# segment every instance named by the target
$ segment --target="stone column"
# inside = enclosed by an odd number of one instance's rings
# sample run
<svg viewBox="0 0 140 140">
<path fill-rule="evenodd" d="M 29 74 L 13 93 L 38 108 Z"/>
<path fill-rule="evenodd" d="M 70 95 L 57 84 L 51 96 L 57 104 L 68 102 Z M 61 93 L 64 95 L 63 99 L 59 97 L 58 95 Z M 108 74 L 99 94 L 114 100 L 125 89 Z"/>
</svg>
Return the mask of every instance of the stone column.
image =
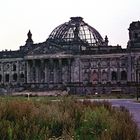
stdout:
<svg viewBox="0 0 140 140">
<path fill-rule="evenodd" d="M 9 74 L 9 83 L 7 84 L 11 84 L 13 81 L 13 77 L 12 72 L 13 68 L 12 70 L 13 65 L 10 61 L 9 66 L 10 64 L 9 69 L 9 70 L 7 74 Z"/>
<path fill-rule="evenodd" d="M 56 61 L 55 59 L 54 68 L 54 83 L 57 84 L 59 80 L 59 65 L 57 64 L 59 64 L 57 59 Z"/>
<path fill-rule="evenodd" d="M 44 60 L 44 67 L 45 79 L 45 83 L 49 82 L 46 80 L 48 80 L 47 67 L 47 60 Z"/>
<path fill-rule="evenodd" d="M 41 65 L 40 69 L 41 73 L 41 83 L 44 83 L 45 78 L 44 75 L 45 77 L 44 72 L 44 60 L 42 59 L 43 60 L 39 60 L 41 61 Z"/>
<path fill-rule="evenodd" d="M 117 81 L 119 82 L 121 78 L 120 66 L 119 61 L 117 58 L 116 62 L 117 60 Z"/>
<path fill-rule="evenodd" d="M 101 82 L 101 59 L 99 59 L 98 62 L 98 82 Z"/>
<path fill-rule="evenodd" d="M 49 83 L 53 83 L 54 81 L 54 73 L 53 68 L 54 70 L 53 65 L 53 59 L 51 59 L 53 58 L 49 59 Z"/>
<path fill-rule="evenodd" d="M 32 82 L 35 83 L 36 77 L 35 64 L 35 60 L 32 60 L 33 65 L 32 68 Z"/>
<path fill-rule="evenodd" d="M 71 82 L 71 61 L 72 60 L 68 59 L 68 82 L 72 83 Z M 79 72 L 80 72 L 80 71 L 79 70 Z"/>
<path fill-rule="evenodd" d="M 118 74 L 117 81 L 120 82 L 121 80 L 121 73 L 120 68 L 117 68 L 117 76 Z"/>
<path fill-rule="evenodd" d="M 26 63 L 27 71 L 27 76 L 26 74 L 27 79 L 27 83 L 30 83 L 30 74 L 29 63 L 27 59 Z"/>
<path fill-rule="evenodd" d="M 36 77 L 36 83 L 39 83 L 39 64 L 37 59 L 36 61 L 36 65 L 35 69 Z"/>
<path fill-rule="evenodd" d="M 111 59 L 109 59 L 108 62 L 108 82 L 111 82 L 112 78 L 111 80 L 111 68 L 110 70 L 111 64 Z"/>
<path fill-rule="evenodd" d="M 36 62 L 36 77 L 37 83 L 41 83 L 41 71 L 42 73 L 41 68 L 41 60 L 38 59 Z"/>
<path fill-rule="evenodd" d="M 19 66 L 19 61 L 17 61 L 17 83 L 20 83 L 20 73 L 19 71 L 20 67 L 19 69 L 20 64 Z"/>
<path fill-rule="evenodd" d="M 74 63 L 73 66 L 73 82 L 80 82 L 80 75 L 81 77 L 80 70 L 80 61 L 79 63 L 80 59 L 78 58 L 76 58 Z"/>
<path fill-rule="evenodd" d="M 62 83 L 62 59 L 57 60 L 59 61 L 59 74 L 58 79 L 59 77 L 59 83 Z"/>
</svg>

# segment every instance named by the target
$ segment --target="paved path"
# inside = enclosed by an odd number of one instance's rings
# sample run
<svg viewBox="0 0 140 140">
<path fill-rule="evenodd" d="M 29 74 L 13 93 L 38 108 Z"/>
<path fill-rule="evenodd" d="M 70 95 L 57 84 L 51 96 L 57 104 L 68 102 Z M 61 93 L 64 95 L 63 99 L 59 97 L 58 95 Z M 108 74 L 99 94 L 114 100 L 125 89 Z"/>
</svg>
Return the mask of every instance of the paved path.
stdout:
<svg viewBox="0 0 140 140">
<path fill-rule="evenodd" d="M 135 121 L 136 121 L 137 124 L 139 129 L 140 129 L 140 103 L 136 103 L 135 100 L 131 99 L 91 99 L 91 101 L 95 100 L 99 101 L 103 101 L 104 100 L 108 101 L 114 106 L 118 107 L 123 106 L 127 108 L 133 116 Z"/>
<path fill-rule="evenodd" d="M 123 106 L 127 108 L 130 112 L 130 114 L 131 112 L 133 116 L 135 121 L 136 121 L 137 124 L 140 130 L 140 103 L 136 103 L 134 100 L 128 99 L 120 99 L 122 100 L 117 99 L 113 99 L 108 101 L 111 102 L 112 105 L 115 106 Z"/>
</svg>

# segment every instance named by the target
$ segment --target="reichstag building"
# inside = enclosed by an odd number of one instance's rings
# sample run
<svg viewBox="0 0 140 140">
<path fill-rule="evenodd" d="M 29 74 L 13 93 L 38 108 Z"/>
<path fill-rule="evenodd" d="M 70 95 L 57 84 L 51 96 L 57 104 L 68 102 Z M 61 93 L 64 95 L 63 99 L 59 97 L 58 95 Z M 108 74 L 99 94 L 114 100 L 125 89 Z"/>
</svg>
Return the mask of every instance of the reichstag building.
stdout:
<svg viewBox="0 0 140 140">
<path fill-rule="evenodd" d="M 28 32 L 26 42 L 24 46 L 20 46 L 19 50 L 13 51 L 9 51 L 5 50 L 0 52 L 0 92 L 11 92 L 28 90 L 31 91 L 63 90 L 67 90 L 69 93 L 78 94 L 110 93 L 112 92 L 119 93 L 117 92 L 126 93 L 133 93 L 137 90 L 136 85 L 139 84 L 140 78 L 140 21 L 132 22 L 129 27 L 129 38 L 128 43 L 126 48 L 122 48 L 120 45 L 114 46 L 108 45 L 108 37 L 102 38 L 101 34 L 94 28 L 85 22 L 82 17 L 71 17 L 69 21 L 62 24 L 55 28 L 50 34 L 46 41 L 41 43 L 36 44 L 33 42 L 32 35 L 31 31 Z"/>
</svg>

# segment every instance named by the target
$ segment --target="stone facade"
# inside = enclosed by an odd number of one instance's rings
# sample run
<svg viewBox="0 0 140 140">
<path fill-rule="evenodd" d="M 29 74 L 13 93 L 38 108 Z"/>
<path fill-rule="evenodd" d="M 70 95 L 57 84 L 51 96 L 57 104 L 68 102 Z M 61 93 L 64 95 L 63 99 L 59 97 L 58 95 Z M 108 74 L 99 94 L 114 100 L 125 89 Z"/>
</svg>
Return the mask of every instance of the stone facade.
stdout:
<svg viewBox="0 0 140 140">
<path fill-rule="evenodd" d="M 75 94 L 93 94 L 97 92 L 100 93 L 109 93 L 113 92 L 118 93 L 118 92 L 125 93 L 132 93 L 136 92 L 136 84 L 138 84 L 140 80 L 140 22 L 131 22 L 129 29 L 129 39 L 128 44 L 126 49 L 121 48 L 119 45 L 115 46 L 108 45 L 108 40 L 107 36 L 103 39 L 97 30 L 85 23 L 81 17 L 72 17 L 70 21 L 63 24 L 55 28 L 52 32 L 49 37 L 44 43 L 34 44 L 32 39 L 32 35 L 30 30 L 27 36 L 26 44 L 16 51 L 0 51 L 0 88 L 1 92 L 10 92 L 26 90 L 51 90 L 55 89 L 68 90 L 68 92 Z"/>
</svg>

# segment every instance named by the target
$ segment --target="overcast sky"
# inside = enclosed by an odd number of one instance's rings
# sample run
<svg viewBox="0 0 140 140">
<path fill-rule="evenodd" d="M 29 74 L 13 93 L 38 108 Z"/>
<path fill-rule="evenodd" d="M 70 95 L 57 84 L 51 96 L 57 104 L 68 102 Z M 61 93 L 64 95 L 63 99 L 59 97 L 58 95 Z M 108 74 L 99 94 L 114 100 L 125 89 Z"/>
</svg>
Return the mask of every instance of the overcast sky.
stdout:
<svg viewBox="0 0 140 140">
<path fill-rule="evenodd" d="M 69 18 L 75 16 L 80 16 L 84 18 L 84 21 L 96 29 L 100 33 L 103 38 L 107 35 L 109 39 L 109 44 L 114 45 L 120 44 L 125 49 L 128 39 L 128 29 L 129 25 L 132 21 L 136 21 L 140 20 L 140 0 L 0 0 L 0 50 L 15 50 L 19 48 L 19 46 L 24 45 L 27 38 L 27 33 L 30 29 L 33 35 L 32 37 L 35 44 L 46 40 L 53 29 L 59 25 L 65 22 L 69 21 Z"/>
</svg>

